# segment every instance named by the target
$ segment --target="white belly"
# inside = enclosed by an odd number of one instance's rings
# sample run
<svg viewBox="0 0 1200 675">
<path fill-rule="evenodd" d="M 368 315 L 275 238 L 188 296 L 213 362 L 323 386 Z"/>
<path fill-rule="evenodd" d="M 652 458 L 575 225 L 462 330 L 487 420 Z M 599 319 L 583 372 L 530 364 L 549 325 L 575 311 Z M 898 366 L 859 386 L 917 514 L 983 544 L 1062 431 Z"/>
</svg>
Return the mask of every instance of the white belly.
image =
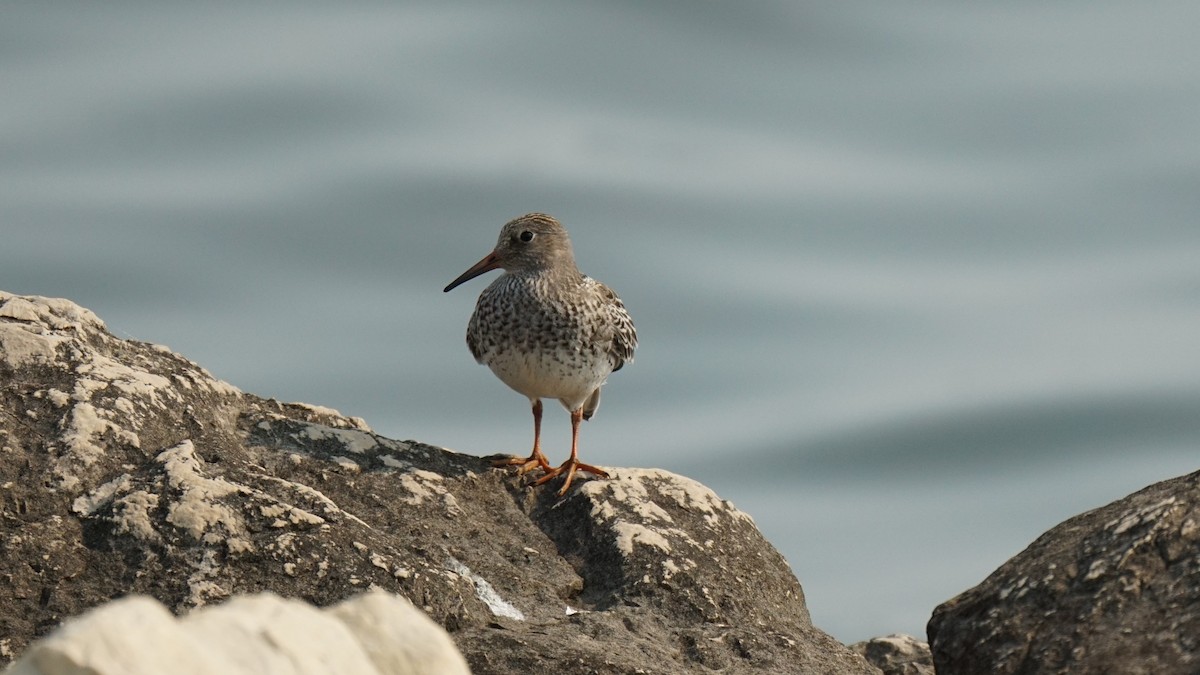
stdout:
<svg viewBox="0 0 1200 675">
<path fill-rule="evenodd" d="M 598 386 L 603 385 L 611 371 L 611 362 L 601 354 L 590 358 L 578 353 L 568 354 L 545 352 L 524 352 L 520 350 L 503 350 L 488 355 L 485 361 L 496 376 L 514 390 L 530 398 L 556 398 L 570 411 L 580 407 Z"/>
</svg>

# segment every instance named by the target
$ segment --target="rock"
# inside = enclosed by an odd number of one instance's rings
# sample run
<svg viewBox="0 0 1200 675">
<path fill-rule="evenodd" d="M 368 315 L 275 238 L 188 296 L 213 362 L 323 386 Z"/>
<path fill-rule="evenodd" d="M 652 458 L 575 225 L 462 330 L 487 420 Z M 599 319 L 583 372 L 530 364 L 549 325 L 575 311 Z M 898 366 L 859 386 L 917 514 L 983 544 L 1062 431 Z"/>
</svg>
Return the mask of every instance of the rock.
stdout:
<svg viewBox="0 0 1200 675">
<path fill-rule="evenodd" d="M 1047 532 L 978 585 L 937 608 L 927 628 L 938 675 L 977 673 L 1194 673 L 1200 671 L 1200 472 L 1155 484 L 1118 501 L 1070 519 Z"/>
<path fill-rule="evenodd" d="M 884 675 L 934 675 L 934 668 L 929 646 L 926 642 L 920 640 L 910 635 L 894 634 L 886 636 L 873 638 L 850 645 L 850 649 L 864 656 L 867 661 L 881 670 Z"/>
<path fill-rule="evenodd" d="M 268 592 L 326 607 L 373 587 L 406 597 L 449 632 L 476 673 L 761 672 L 878 673 L 866 661 L 812 625 L 799 584 L 778 552 L 765 541 L 749 517 L 696 482 L 658 470 L 612 469 L 612 480 L 582 480 L 562 499 L 478 458 L 415 442 L 382 438 L 361 421 L 324 408 L 266 400 L 241 392 L 164 347 L 114 338 L 94 314 L 69 302 L 0 293 L 0 544 L 0 659 L 7 661 L 66 619 L 124 594 L 147 594 L 177 614 L 243 594 Z"/>
<path fill-rule="evenodd" d="M 130 596 L 101 606 L 71 620 L 48 637 L 35 643 L 9 671 L 10 675 L 158 675 L 165 673 L 212 675 L 310 674 L 315 675 L 470 675 L 467 663 L 445 631 L 403 598 L 376 590 L 321 611 L 302 601 L 283 599 L 271 593 L 237 597 L 221 605 L 203 608 L 178 621 L 163 605 L 145 596 Z"/>
</svg>

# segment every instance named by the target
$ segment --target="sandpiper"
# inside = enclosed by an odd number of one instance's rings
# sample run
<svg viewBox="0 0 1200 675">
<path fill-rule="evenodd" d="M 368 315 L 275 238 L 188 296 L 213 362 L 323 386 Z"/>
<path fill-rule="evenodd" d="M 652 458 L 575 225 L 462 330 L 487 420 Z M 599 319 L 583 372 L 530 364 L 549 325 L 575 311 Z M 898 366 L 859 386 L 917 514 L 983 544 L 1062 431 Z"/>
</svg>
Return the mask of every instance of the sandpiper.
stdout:
<svg viewBox="0 0 1200 675">
<path fill-rule="evenodd" d="M 636 331 L 624 304 L 609 287 L 582 274 L 577 268 L 566 229 L 555 219 L 547 214 L 531 213 L 504 224 L 494 250 L 448 285 L 445 292 L 490 270 L 502 268 L 505 272 L 481 293 L 467 329 L 466 342 L 477 362 L 487 365 L 506 385 L 530 399 L 534 421 L 534 445 L 529 458 L 511 457 L 495 462 L 496 466 L 519 466 L 519 474 L 538 468 L 545 473 L 534 485 L 542 485 L 558 475 L 566 474 L 559 496 L 566 493 L 578 469 L 607 479 L 606 471 L 578 461 L 578 437 L 581 421 L 592 418 L 599 406 L 601 390 L 608 376 L 632 360 L 637 343 Z M 571 414 L 572 442 L 570 459 L 553 469 L 540 449 L 542 398 L 556 398 Z"/>
</svg>

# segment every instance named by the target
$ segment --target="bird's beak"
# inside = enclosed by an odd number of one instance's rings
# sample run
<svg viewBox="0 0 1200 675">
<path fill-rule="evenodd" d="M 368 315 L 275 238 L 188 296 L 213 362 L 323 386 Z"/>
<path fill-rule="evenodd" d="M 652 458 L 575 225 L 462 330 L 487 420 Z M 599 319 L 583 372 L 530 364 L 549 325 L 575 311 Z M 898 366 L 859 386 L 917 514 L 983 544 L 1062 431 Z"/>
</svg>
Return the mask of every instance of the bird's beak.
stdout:
<svg viewBox="0 0 1200 675">
<path fill-rule="evenodd" d="M 467 270 L 453 281 L 449 285 L 445 287 L 444 292 L 448 292 L 458 286 L 467 281 L 487 272 L 501 267 L 502 262 L 497 252 L 493 251 Z"/>
</svg>

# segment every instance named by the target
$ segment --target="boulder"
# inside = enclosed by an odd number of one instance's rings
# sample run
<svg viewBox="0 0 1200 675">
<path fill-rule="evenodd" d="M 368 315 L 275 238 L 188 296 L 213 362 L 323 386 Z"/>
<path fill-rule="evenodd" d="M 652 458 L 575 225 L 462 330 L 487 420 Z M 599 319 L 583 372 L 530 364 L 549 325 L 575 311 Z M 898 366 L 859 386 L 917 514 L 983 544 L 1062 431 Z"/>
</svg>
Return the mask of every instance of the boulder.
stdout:
<svg viewBox="0 0 1200 675">
<path fill-rule="evenodd" d="M 1053 528 L 975 587 L 936 608 L 928 626 L 931 650 L 938 675 L 986 673 L 1073 673 L 1178 674 L 1200 672 L 1200 472 L 1157 483 L 1125 498 L 1070 519 Z"/>
<path fill-rule="evenodd" d="M 552 485 L 530 490 L 525 481 L 478 458 L 413 441 L 382 438 L 361 421 L 318 406 L 279 403 L 242 392 L 165 347 L 115 338 L 93 313 L 65 300 L 0 294 L 0 547 L 0 661 L 8 662 L 68 618 L 127 594 L 147 595 L 178 615 L 243 594 L 267 592 L 326 608 L 371 588 L 405 597 L 448 632 L 477 673 L 791 672 L 878 673 L 861 657 L 812 625 L 799 581 L 746 515 L 695 481 L 654 469 L 611 469 L 611 480 L 581 480 L 561 499 Z M 354 630 L 380 630 L 361 621 Z"/>
<path fill-rule="evenodd" d="M 863 641 L 850 645 L 851 649 L 864 656 L 867 661 L 881 670 L 884 675 L 934 675 L 934 667 L 928 643 L 906 634 L 892 634 Z"/>
<path fill-rule="evenodd" d="M 237 597 L 225 603 L 202 608 L 178 620 L 163 605 L 146 596 L 132 596 L 112 601 L 69 621 L 46 638 L 35 643 L 9 670 L 10 675 L 160 675 L 164 673 L 207 675 L 470 675 L 467 663 L 445 631 L 407 601 L 384 591 L 373 591 L 321 611 L 302 601 L 283 599 L 271 593 Z"/>
</svg>

